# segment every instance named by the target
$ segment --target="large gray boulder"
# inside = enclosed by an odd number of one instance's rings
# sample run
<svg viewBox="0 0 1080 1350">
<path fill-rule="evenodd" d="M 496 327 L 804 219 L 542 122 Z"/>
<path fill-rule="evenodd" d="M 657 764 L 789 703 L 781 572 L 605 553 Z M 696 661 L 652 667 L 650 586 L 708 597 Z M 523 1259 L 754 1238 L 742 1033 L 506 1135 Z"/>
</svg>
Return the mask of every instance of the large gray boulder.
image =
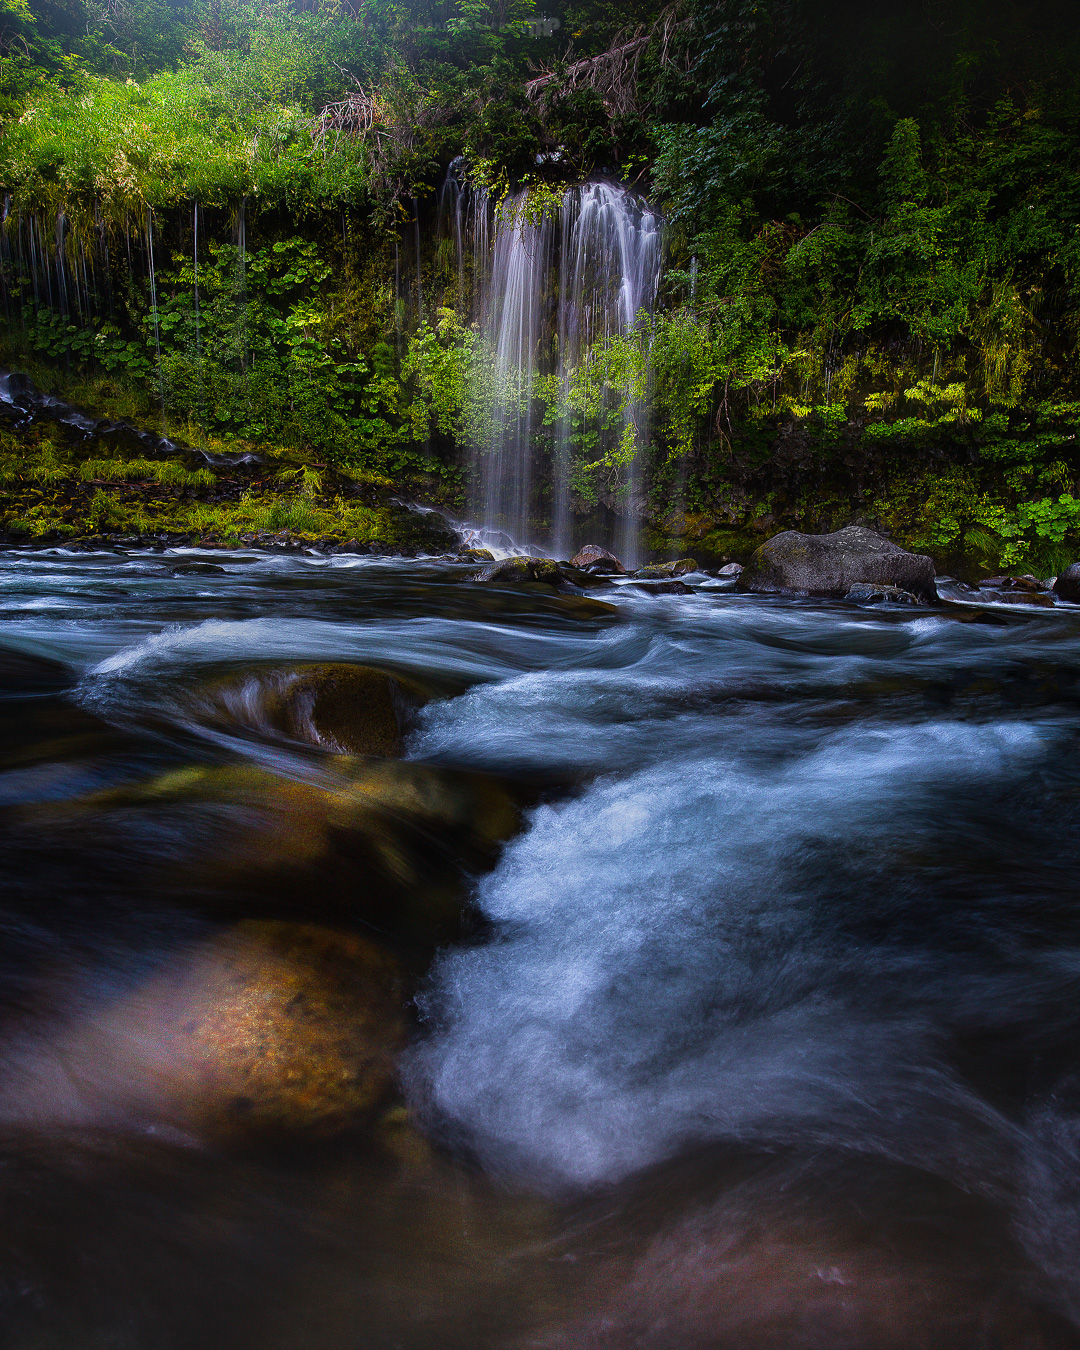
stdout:
<svg viewBox="0 0 1080 1350">
<path fill-rule="evenodd" d="M 842 598 L 858 583 L 895 586 L 929 602 L 936 598 L 934 564 L 930 557 L 908 552 L 869 529 L 851 525 L 832 534 L 812 535 L 788 531 L 773 537 L 755 552 L 737 580 L 737 590 L 756 593 L 802 594 Z"/>
<path fill-rule="evenodd" d="M 1075 603 L 1080 601 L 1080 563 L 1073 563 L 1062 571 L 1055 579 L 1053 589 L 1056 596 L 1062 600 Z"/>
</svg>

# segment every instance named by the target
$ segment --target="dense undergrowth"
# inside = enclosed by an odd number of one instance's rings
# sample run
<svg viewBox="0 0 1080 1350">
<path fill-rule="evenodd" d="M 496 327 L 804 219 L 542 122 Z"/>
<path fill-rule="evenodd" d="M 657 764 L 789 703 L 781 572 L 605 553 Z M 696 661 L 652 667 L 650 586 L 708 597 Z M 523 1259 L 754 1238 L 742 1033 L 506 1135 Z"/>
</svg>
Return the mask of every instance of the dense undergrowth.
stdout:
<svg viewBox="0 0 1080 1350">
<path fill-rule="evenodd" d="M 739 556 L 770 528 L 830 528 L 858 517 L 958 569 L 1053 567 L 1080 551 L 1077 342 L 1080 326 L 1080 109 L 1077 31 L 1065 4 L 934 0 L 875 9 L 836 0 L 678 0 L 661 11 L 594 0 L 539 11 L 529 0 L 419 4 L 223 0 L 166 8 L 7 0 L 0 13 L 0 180 L 10 196 L 0 240 L 7 322 L 1 355 L 87 405 L 177 427 L 197 445 L 277 447 L 307 473 L 388 479 L 437 503 L 462 504 L 465 446 L 483 441 L 492 360 L 477 326 L 471 263 L 458 267 L 438 195 L 449 161 L 462 155 L 467 182 L 496 202 L 525 185 L 535 212 L 552 209 L 565 183 L 604 174 L 650 194 L 668 219 L 660 304 L 633 334 L 591 348 L 568 387 L 538 381 L 538 457 L 551 453 L 555 424 L 573 425 L 577 506 L 619 508 L 619 454 L 647 461 L 651 544 Z M 185 520 L 224 507 L 179 496 L 212 489 L 131 477 L 103 469 L 86 505 L 88 526 L 126 529 L 158 512 L 154 493 L 171 493 Z M 45 520 L 43 449 L 6 449 L 9 519 Z M 261 491 L 328 527 L 340 507 L 332 494 L 309 500 L 272 475 Z M 614 450 L 597 429 L 644 399 L 641 439 Z M 251 492 L 232 511 L 234 534 L 266 506 Z"/>
</svg>

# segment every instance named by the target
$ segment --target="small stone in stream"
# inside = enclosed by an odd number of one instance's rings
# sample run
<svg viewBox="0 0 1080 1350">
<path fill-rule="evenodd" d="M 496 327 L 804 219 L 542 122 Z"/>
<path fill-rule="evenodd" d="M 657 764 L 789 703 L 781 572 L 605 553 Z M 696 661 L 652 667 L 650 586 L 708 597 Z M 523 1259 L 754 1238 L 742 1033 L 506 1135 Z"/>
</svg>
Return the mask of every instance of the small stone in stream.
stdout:
<svg viewBox="0 0 1080 1350">
<path fill-rule="evenodd" d="M 885 602 L 904 605 L 916 605 L 920 603 L 917 597 L 909 591 L 890 585 L 875 585 L 868 583 L 859 583 L 849 588 L 844 600 L 868 603 L 880 603 Z"/>
<path fill-rule="evenodd" d="M 1061 572 L 1055 580 L 1053 587 L 1054 594 L 1060 599 L 1069 602 L 1080 602 L 1080 563 L 1074 563 Z"/>
<path fill-rule="evenodd" d="M 742 564 L 735 562 L 731 562 L 721 567 L 715 572 L 715 576 L 719 578 L 728 577 L 738 577 L 744 569 Z"/>
<path fill-rule="evenodd" d="M 191 575 L 225 574 L 226 570 L 223 566 L 206 562 L 191 562 L 173 565 L 170 569 L 173 575 L 181 576 Z"/>
<path fill-rule="evenodd" d="M 551 559 L 524 557 L 513 557 L 494 562 L 477 573 L 474 579 L 480 582 L 509 582 L 538 581 L 557 586 L 563 577 L 558 563 Z"/>
<path fill-rule="evenodd" d="M 659 564 L 653 564 L 643 567 L 632 574 L 636 579 L 657 580 L 668 579 L 685 575 L 697 571 L 698 567 L 697 561 L 689 557 L 678 560 Z"/>
<path fill-rule="evenodd" d="M 851 526 L 830 534 L 814 535 L 789 530 L 777 535 L 757 549 L 739 577 L 737 584 L 739 591 L 766 594 L 804 594 L 844 598 L 852 585 L 863 583 L 895 585 L 931 602 L 936 600 L 934 563 L 930 557 L 911 553 L 865 527 Z"/>
<path fill-rule="evenodd" d="M 600 546 L 592 545 L 585 545 L 570 561 L 571 566 L 583 569 L 588 568 L 609 573 L 621 574 L 625 573 L 626 569 L 619 559 L 613 554 Z"/>
<path fill-rule="evenodd" d="M 677 579 L 659 580 L 639 580 L 635 579 L 633 583 L 634 588 L 652 595 L 694 595 L 694 589 Z"/>
<path fill-rule="evenodd" d="M 467 548 L 460 550 L 457 556 L 464 560 L 468 561 L 489 563 L 495 561 L 494 556 L 490 550 L 482 548 Z"/>
<path fill-rule="evenodd" d="M 1020 605 L 1027 605 L 1052 608 L 1054 604 L 1053 600 L 1049 595 L 1020 590 L 1015 592 L 1007 591 L 1003 592 L 1002 598 L 1006 603 Z"/>
</svg>

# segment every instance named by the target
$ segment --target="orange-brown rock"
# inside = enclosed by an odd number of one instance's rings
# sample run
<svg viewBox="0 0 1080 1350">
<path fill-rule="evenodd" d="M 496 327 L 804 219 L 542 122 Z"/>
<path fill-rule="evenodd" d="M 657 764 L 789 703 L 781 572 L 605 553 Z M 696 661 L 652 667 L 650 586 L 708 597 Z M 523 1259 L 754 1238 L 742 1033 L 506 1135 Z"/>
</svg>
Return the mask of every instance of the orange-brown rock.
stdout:
<svg viewBox="0 0 1080 1350">
<path fill-rule="evenodd" d="M 0 1096 L 0 1113 L 38 1125 L 82 1125 L 168 1129 L 209 1142 L 227 1144 L 305 1137 L 325 1138 L 371 1121 L 393 1088 L 395 1058 L 405 1036 L 400 970 L 394 958 L 365 936 L 318 926 L 272 921 L 248 921 L 178 954 L 132 988 L 81 1006 L 69 1023 L 40 1038 L 31 1051 L 23 1055 Z"/>
</svg>

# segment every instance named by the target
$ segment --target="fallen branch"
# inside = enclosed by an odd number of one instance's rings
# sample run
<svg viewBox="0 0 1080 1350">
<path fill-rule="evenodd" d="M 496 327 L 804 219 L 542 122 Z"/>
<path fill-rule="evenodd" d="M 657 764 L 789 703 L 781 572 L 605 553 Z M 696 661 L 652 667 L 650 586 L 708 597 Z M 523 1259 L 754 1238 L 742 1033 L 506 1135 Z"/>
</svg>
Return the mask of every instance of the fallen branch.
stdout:
<svg viewBox="0 0 1080 1350">
<path fill-rule="evenodd" d="M 551 83 L 559 79 L 559 91 L 569 91 L 579 87 L 588 87 L 598 93 L 611 114 L 622 117 L 632 110 L 636 101 L 637 71 L 640 54 L 651 40 L 651 32 L 636 37 L 594 57 L 582 58 L 568 66 L 561 74 L 555 71 L 546 72 L 527 82 L 525 87 L 526 97 L 531 103 L 540 100 Z"/>
</svg>

